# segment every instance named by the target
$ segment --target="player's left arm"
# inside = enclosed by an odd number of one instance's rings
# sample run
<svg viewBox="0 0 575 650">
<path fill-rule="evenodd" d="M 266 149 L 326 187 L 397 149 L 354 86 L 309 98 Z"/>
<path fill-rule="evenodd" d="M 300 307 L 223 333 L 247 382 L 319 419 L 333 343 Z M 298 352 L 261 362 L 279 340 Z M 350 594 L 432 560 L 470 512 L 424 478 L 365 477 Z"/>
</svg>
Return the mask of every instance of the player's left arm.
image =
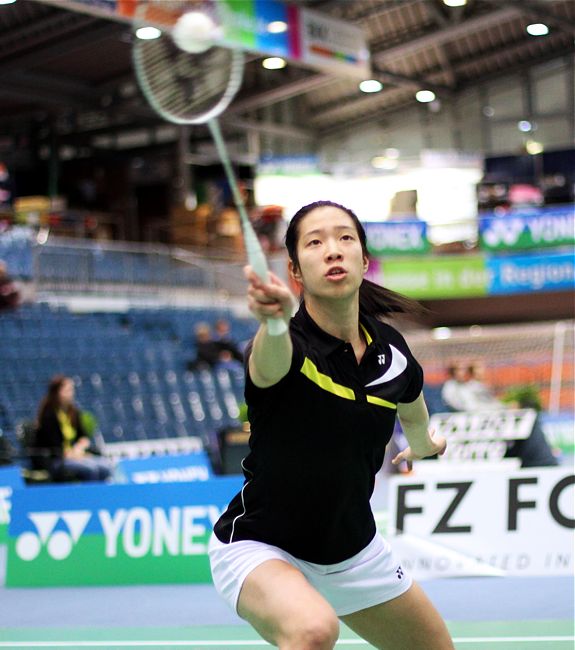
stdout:
<svg viewBox="0 0 575 650">
<path fill-rule="evenodd" d="M 435 435 L 433 430 L 429 430 L 429 416 L 423 393 L 420 394 L 415 401 L 408 403 L 398 403 L 397 408 L 398 416 L 405 436 L 410 445 L 391 461 L 395 466 L 403 461 L 410 461 L 444 453 L 446 449 L 446 437 Z"/>
</svg>

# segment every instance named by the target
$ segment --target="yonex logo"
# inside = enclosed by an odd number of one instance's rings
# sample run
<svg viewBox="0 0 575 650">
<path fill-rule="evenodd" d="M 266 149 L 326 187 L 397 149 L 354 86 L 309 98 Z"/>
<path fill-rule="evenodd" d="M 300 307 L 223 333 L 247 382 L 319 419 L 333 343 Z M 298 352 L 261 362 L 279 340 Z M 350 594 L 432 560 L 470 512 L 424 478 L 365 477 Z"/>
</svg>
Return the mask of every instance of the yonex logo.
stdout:
<svg viewBox="0 0 575 650">
<path fill-rule="evenodd" d="M 489 226 L 483 233 L 483 238 L 486 243 L 493 247 L 503 244 L 509 246 L 516 244 L 525 227 L 524 222 L 520 219 L 507 218 L 509 219 L 494 219 Z"/>
<path fill-rule="evenodd" d="M 396 570 L 396 574 L 398 578 L 398 579 L 402 579 L 404 575 L 403 569 L 400 565 Z"/>
<path fill-rule="evenodd" d="M 384 365 L 385 363 L 385 354 L 379 354 L 378 357 L 378 361 L 379 365 Z"/>
<path fill-rule="evenodd" d="M 16 552 L 22 560 L 31 561 L 37 558 L 41 551 L 43 545 L 46 545 L 47 552 L 54 560 L 62 560 L 68 557 L 85 529 L 91 517 L 91 512 L 86 510 L 74 511 L 30 513 L 29 518 L 36 528 L 36 532 L 24 532 L 16 539 Z M 62 520 L 67 530 L 55 530 L 60 520 Z"/>
<path fill-rule="evenodd" d="M 392 345 L 390 345 L 391 357 L 389 368 L 377 379 L 367 384 L 366 387 L 376 386 L 391 381 L 401 374 L 407 367 L 407 360 L 403 353 Z M 385 355 L 378 355 L 379 357 Z"/>
</svg>

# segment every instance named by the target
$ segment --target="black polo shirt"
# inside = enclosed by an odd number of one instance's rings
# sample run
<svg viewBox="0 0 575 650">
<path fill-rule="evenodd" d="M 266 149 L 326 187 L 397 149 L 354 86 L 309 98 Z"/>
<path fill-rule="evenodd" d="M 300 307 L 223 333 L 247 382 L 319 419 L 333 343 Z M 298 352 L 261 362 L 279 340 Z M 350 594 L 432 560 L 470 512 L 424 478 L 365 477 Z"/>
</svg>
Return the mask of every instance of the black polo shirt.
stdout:
<svg viewBox="0 0 575 650">
<path fill-rule="evenodd" d="M 224 543 L 242 540 L 257 540 L 280 547 L 300 559 L 321 564 L 338 563 L 358 553 L 372 540 L 376 530 L 370 503 L 375 477 L 383 462 L 385 448 L 392 435 L 398 402 L 412 402 L 419 396 L 423 383 L 423 372 L 400 333 L 391 326 L 362 314 L 360 321 L 368 346 L 359 365 L 351 345 L 323 331 L 311 318 L 303 304 L 289 325 L 294 350 L 291 366 L 286 376 L 272 387 L 262 389 L 255 386 L 247 373 L 245 393 L 251 427 L 250 452 L 243 462 L 245 481 L 242 491 L 236 495 L 215 526 L 215 535 Z"/>
</svg>

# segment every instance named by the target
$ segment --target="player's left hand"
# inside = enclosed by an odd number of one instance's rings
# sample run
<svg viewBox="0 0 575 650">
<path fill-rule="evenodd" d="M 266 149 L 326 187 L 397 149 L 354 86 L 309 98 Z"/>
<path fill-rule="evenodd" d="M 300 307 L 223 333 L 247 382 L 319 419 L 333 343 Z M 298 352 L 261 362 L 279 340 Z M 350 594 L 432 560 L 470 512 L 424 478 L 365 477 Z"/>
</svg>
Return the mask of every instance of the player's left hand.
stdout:
<svg viewBox="0 0 575 650">
<path fill-rule="evenodd" d="M 447 445 L 446 437 L 439 435 L 435 435 L 434 431 L 430 429 L 429 436 L 429 442 L 428 449 L 424 450 L 418 450 L 417 454 L 409 446 L 405 449 L 397 454 L 392 460 L 392 465 L 397 465 L 404 461 L 410 462 L 414 460 L 418 460 L 435 455 L 444 455 Z"/>
</svg>

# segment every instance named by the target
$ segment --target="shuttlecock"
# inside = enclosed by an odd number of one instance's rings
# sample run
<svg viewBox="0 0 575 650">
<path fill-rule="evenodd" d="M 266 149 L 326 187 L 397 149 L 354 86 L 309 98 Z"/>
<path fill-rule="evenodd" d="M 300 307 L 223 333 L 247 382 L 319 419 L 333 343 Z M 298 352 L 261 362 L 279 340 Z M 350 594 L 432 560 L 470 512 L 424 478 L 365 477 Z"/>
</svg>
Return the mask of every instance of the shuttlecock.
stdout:
<svg viewBox="0 0 575 650">
<path fill-rule="evenodd" d="M 177 47 L 186 52 L 191 53 L 202 53 L 212 46 L 217 33 L 217 29 L 211 17 L 201 12 L 195 11 L 182 14 L 174 26 L 172 33 L 172 37 Z"/>
</svg>

